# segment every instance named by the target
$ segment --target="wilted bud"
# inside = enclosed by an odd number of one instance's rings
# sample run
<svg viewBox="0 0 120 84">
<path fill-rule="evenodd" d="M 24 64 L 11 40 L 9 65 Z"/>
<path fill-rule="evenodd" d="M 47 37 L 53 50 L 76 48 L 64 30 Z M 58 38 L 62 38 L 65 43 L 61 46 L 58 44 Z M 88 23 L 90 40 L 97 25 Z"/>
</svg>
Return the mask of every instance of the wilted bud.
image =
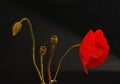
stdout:
<svg viewBox="0 0 120 84">
<path fill-rule="evenodd" d="M 52 44 L 54 45 L 58 42 L 58 38 L 57 35 L 52 35 L 50 38 Z"/>
<path fill-rule="evenodd" d="M 12 32 L 13 37 L 14 36 L 20 31 L 22 27 L 22 23 L 21 22 L 17 22 L 13 25 Z"/>
<path fill-rule="evenodd" d="M 40 53 L 41 55 L 45 55 L 47 50 L 46 47 L 47 46 L 41 46 L 40 49 Z"/>
</svg>

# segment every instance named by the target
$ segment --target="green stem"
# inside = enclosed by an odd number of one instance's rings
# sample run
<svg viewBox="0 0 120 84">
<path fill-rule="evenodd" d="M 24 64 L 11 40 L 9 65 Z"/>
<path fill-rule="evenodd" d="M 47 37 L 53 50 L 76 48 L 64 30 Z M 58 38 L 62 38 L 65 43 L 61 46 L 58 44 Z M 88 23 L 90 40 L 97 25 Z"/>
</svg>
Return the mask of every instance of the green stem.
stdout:
<svg viewBox="0 0 120 84">
<path fill-rule="evenodd" d="M 44 78 L 44 74 L 43 65 L 43 56 L 41 54 L 40 59 L 40 61 L 41 65 L 40 63 L 41 67 L 41 73 L 42 79 L 41 84 L 45 84 Z"/>
<path fill-rule="evenodd" d="M 32 53 L 33 61 L 34 65 L 38 73 L 40 80 L 42 80 L 41 74 L 36 63 L 35 58 L 35 39 L 32 27 L 32 25 L 31 21 L 27 18 L 24 18 L 20 20 L 21 24 L 23 21 L 27 21 L 29 25 L 30 29 L 30 31 L 32 38 L 32 47 L 33 45 L 32 49 L 33 55 Z"/>
<path fill-rule="evenodd" d="M 70 51 L 71 50 L 76 47 L 80 46 L 80 44 L 76 44 L 76 45 L 71 46 L 65 53 L 61 58 L 58 65 L 54 78 L 55 81 L 56 79 L 56 78 L 58 74 L 61 64 L 63 60 L 67 55 Z"/>
</svg>

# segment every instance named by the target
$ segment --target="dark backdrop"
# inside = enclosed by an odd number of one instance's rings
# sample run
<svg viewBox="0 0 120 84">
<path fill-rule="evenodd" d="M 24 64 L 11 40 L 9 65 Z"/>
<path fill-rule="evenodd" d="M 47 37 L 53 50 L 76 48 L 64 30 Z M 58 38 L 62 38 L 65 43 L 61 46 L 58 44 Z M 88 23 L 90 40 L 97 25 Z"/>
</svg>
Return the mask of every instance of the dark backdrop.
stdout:
<svg viewBox="0 0 120 84">
<path fill-rule="evenodd" d="M 73 49 L 65 59 L 62 64 L 59 75 L 58 76 L 58 83 L 63 84 L 68 84 L 91 83 L 99 83 L 97 84 L 106 83 L 110 83 L 119 82 L 120 78 L 119 76 L 120 74 L 120 51 L 119 53 L 120 47 L 119 31 L 120 9 L 120 1 L 118 0 L 107 1 L 101 0 L 51 0 L 47 1 L 45 0 L 29 1 L 22 0 L 16 1 L 17 0 L 9 1 L 5 1 L 5 0 L 0 2 L 0 45 L 1 43 L 0 52 L 0 83 L 24 84 L 28 83 L 31 84 L 35 84 L 33 83 L 39 84 L 40 82 L 36 71 L 34 68 L 32 60 L 32 44 L 29 30 L 28 27 L 25 22 L 22 29 L 17 36 L 13 37 L 12 36 L 12 25 L 17 21 L 24 17 L 28 17 L 31 21 L 33 25 L 33 28 L 36 40 L 36 55 L 37 63 L 39 63 L 39 46 L 44 45 L 48 46 L 47 47 L 47 53 L 45 57 L 44 58 L 44 64 L 46 67 L 50 51 L 50 41 L 49 39 L 51 35 L 56 34 L 58 35 L 59 39 L 59 41 L 56 47 L 55 53 L 55 57 L 53 61 L 52 70 L 53 71 L 52 75 L 54 75 L 54 71 L 56 70 L 57 64 L 60 58 L 66 50 L 68 48 L 72 45 L 78 43 L 80 43 L 81 40 L 84 36 L 91 28 L 95 30 L 99 28 L 103 30 L 108 40 L 108 42 L 111 48 L 110 51 L 108 58 L 104 64 L 99 67 L 95 69 L 89 69 L 89 73 L 87 76 L 83 71 L 83 69 L 81 63 L 79 59 L 78 48 Z M 46 68 L 44 68 L 45 70 L 46 80 L 47 80 Z"/>
</svg>

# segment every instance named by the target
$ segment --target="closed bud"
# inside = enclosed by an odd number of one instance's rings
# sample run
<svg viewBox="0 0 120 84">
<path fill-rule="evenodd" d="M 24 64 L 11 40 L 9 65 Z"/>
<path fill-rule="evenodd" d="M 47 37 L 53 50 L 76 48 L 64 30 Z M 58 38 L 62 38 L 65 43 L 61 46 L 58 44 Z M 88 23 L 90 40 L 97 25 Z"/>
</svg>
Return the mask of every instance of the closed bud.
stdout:
<svg viewBox="0 0 120 84">
<path fill-rule="evenodd" d="M 46 46 L 41 46 L 40 49 L 40 53 L 42 56 L 46 54 L 47 48 L 46 50 Z"/>
<path fill-rule="evenodd" d="M 14 36 L 20 31 L 22 27 L 22 23 L 21 22 L 17 22 L 13 25 L 12 32 L 13 37 Z"/>
<path fill-rule="evenodd" d="M 50 38 L 52 44 L 54 45 L 58 42 L 58 38 L 57 35 L 52 35 Z"/>
</svg>

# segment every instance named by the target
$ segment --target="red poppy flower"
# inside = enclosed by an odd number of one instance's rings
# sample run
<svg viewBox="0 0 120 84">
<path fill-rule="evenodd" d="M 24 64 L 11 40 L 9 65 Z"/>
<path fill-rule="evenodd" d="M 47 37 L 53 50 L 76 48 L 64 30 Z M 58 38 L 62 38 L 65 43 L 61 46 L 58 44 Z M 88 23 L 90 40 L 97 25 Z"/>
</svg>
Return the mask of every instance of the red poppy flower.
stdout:
<svg viewBox="0 0 120 84">
<path fill-rule="evenodd" d="M 83 39 L 80 45 L 79 51 L 80 57 L 83 67 L 84 71 L 88 74 L 87 66 L 89 68 L 95 68 L 102 64 L 107 58 L 108 53 L 110 49 L 109 45 L 107 44 L 107 40 L 105 36 L 104 35 L 103 31 L 100 29 L 99 29 L 94 32 L 91 30 L 89 30 L 89 31 Z"/>
</svg>

